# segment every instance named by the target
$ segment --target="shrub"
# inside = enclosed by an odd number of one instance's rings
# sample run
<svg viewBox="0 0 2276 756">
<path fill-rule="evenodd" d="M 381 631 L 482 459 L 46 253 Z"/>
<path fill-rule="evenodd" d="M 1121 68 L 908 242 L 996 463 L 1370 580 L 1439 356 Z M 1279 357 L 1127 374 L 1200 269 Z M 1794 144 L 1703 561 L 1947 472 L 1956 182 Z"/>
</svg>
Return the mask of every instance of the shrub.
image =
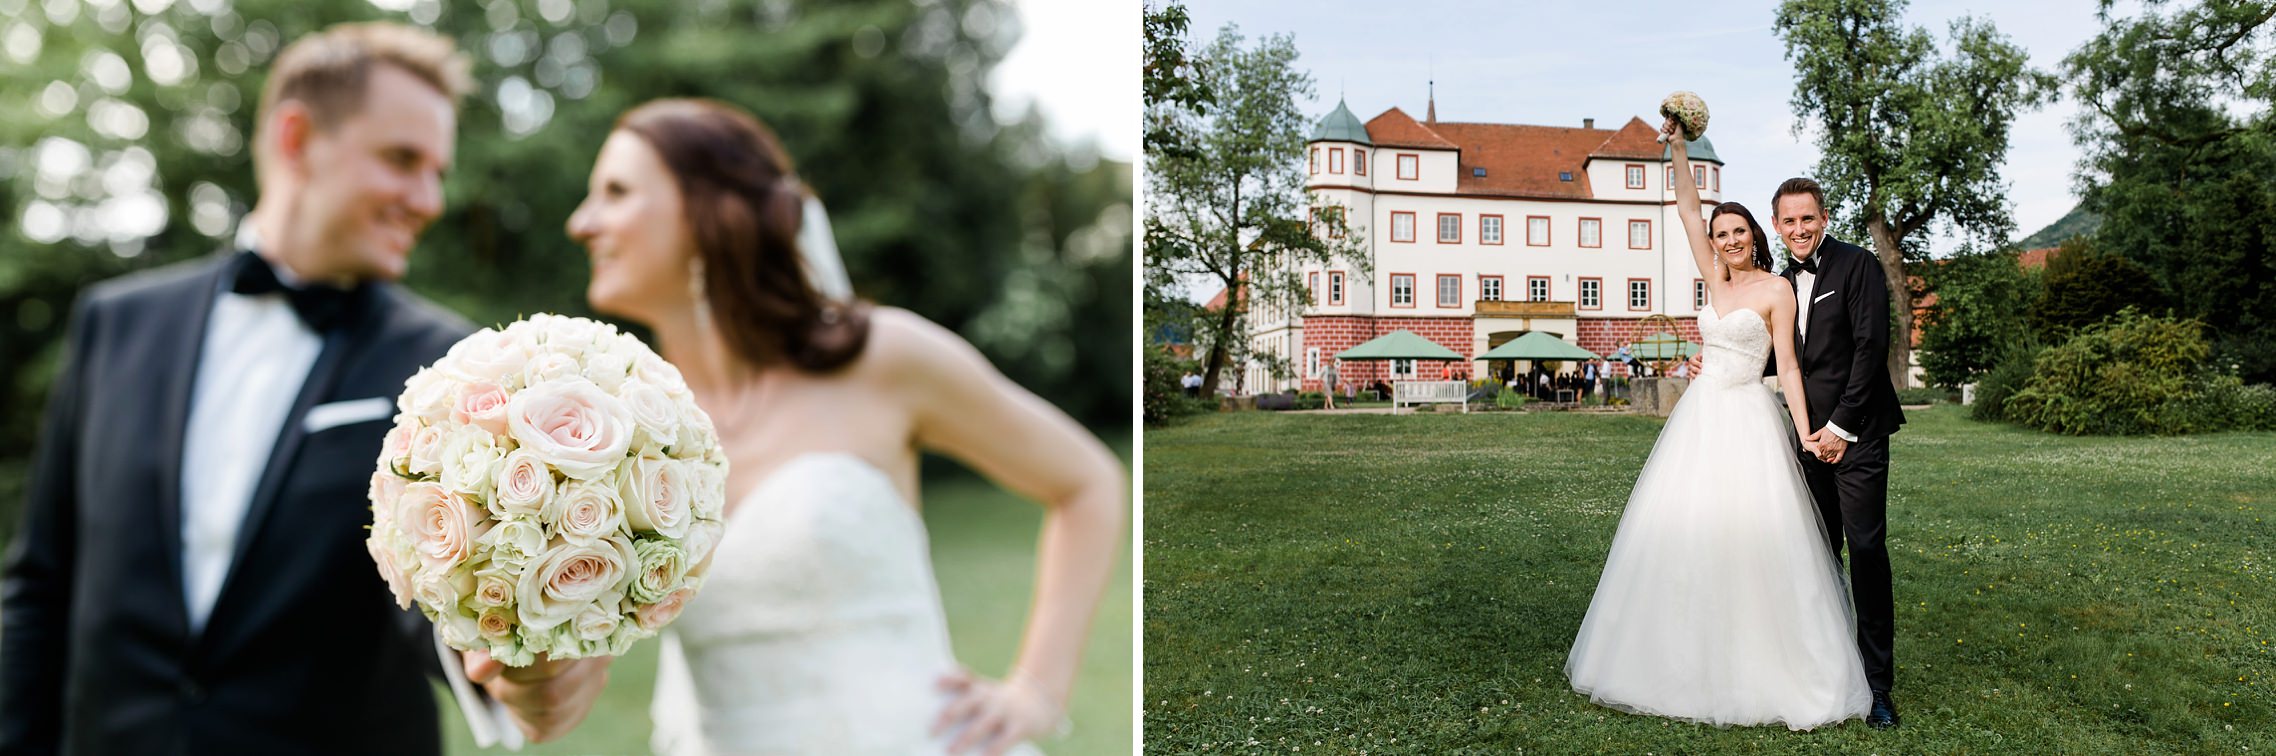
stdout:
<svg viewBox="0 0 2276 756">
<path fill-rule="evenodd" d="M 2245 384 L 2240 378 L 2230 375 L 2218 375 L 2207 384 L 2196 400 L 2186 405 L 2185 416 L 2189 425 L 2196 430 L 2276 430 L 2276 386 L 2265 384 Z"/>
<path fill-rule="evenodd" d="M 1896 390 L 1900 404 L 1910 405 L 1929 404 L 1937 402 L 1951 400 L 1951 392 L 1943 388 L 1927 387 L 1915 387 Z"/>
<path fill-rule="evenodd" d="M 1301 392 L 1296 396 L 1294 408 L 1302 410 L 1315 410 L 1325 408 L 1325 396 L 1320 392 Z"/>
<path fill-rule="evenodd" d="M 2035 361 L 2041 349 L 2035 346 L 2018 344 L 2009 348 L 1990 370 L 1983 373 L 1976 384 L 1975 399 L 1971 414 L 1974 419 L 1982 421 L 2005 421 L 2009 419 L 2006 413 L 2006 401 L 2030 379 Z"/>
<path fill-rule="evenodd" d="M 1521 392 L 1513 391 L 1502 391 L 1495 396 L 1494 403 L 1497 408 L 1506 409 L 1519 409 L 1525 403 L 1526 397 Z"/>
<path fill-rule="evenodd" d="M 2005 400 L 2005 415 L 2013 421 L 2042 430 L 2073 435 L 2114 435 L 2152 433 L 2184 433 L 2194 430 L 2191 406 L 2202 394 L 2203 367 L 2210 350 L 2200 321 L 2144 316 L 2130 308 L 2111 319 L 2085 329 L 2062 344 L 2043 350 L 2033 362 L 2031 378 Z"/>
<path fill-rule="evenodd" d="M 1187 369 L 1199 370 L 1193 361 L 1179 359 L 1161 347 L 1150 347 L 1145 350 L 1142 398 L 1143 421 L 1148 424 L 1158 424 L 1173 418 L 1210 412 L 1216 409 L 1217 402 L 1213 397 L 1195 398 L 1185 396 L 1179 380 Z"/>
</svg>

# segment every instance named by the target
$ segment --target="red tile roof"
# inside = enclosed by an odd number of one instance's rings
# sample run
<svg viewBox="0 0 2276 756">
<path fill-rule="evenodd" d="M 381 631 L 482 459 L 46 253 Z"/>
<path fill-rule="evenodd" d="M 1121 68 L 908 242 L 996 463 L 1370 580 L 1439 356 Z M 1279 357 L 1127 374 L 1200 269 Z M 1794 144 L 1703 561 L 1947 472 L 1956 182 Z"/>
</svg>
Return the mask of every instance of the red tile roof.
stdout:
<svg viewBox="0 0 2276 756">
<path fill-rule="evenodd" d="M 2059 247 L 2047 247 L 2025 251 L 2019 255 L 2019 264 L 2026 269 L 2041 268 L 2045 267 L 2049 260 L 2059 251 Z"/>
<path fill-rule="evenodd" d="M 1459 149 L 1456 145 L 1413 119 L 1398 108 L 1393 107 L 1368 122 L 1365 126 L 1369 137 L 1377 146 L 1408 147 L 1436 149 Z"/>
<path fill-rule="evenodd" d="M 1394 106 L 1365 124 L 1370 137 L 1380 146 L 1460 150 L 1457 191 L 1466 194 L 1567 199 L 1591 199 L 1595 197 L 1585 167 L 1590 158 L 1660 160 L 1663 148 L 1656 141 L 1656 131 L 1636 116 L 1617 130 L 1510 124 L 1440 122 L 1424 125 Z M 1485 176 L 1476 175 L 1478 168 L 1485 168 Z M 1569 182 L 1560 176 L 1570 172 Z"/>
</svg>

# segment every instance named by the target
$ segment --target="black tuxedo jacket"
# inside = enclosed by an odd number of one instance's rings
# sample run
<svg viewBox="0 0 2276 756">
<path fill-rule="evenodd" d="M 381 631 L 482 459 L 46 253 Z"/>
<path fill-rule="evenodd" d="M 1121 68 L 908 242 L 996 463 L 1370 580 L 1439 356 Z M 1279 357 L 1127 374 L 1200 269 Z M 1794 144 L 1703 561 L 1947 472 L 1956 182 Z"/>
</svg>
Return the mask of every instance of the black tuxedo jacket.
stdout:
<svg viewBox="0 0 2276 756">
<path fill-rule="evenodd" d="M 221 255 L 105 282 L 82 293 L 73 309 L 66 363 L 49 398 L 20 527 L 0 578 L 0 754 L 146 754 L 437 753 L 441 745 L 428 673 L 437 667 L 430 626 L 417 613 L 398 610 L 363 545 L 369 520 L 368 484 L 389 417 L 307 431 L 302 422 L 311 407 L 335 401 L 397 396 L 409 376 L 472 330 L 465 321 L 392 285 L 368 284 L 358 291 L 345 322 L 330 330 L 259 479 L 224 583 L 202 634 L 189 632 L 182 592 L 180 486 L 185 428 L 209 310 L 235 268 Z"/>
<path fill-rule="evenodd" d="M 1815 255 L 1818 263 L 1806 333 L 1798 323 L 1796 334 L 1800 348 L 1796 353 L 1813 431 L 1831 422 L 1862 440 L 1893 434 L 1905 420 L 1886 364 L 1890 331 L 1890 290 L 1883 270 L 1874 255 L 1852 244 L 1824 236 Z M 1790 263 L 1781 275 L 1793 285 L 1799 269 Z M 1774 360 L 1766 368 L 1766 375 L 1775 374 Z"/>
</svg>

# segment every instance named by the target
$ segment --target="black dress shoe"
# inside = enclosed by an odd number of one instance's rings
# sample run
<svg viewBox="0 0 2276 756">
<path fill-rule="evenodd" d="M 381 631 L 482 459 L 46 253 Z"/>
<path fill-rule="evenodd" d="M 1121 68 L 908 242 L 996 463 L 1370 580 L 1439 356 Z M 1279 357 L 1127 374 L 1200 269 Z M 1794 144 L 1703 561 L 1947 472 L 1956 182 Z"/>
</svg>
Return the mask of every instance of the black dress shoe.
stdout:
<svg viewBox="0 0 2276 756">
<path fill-rule="evenodd" d="M 1873 692 L 1872 697 L 1872 704 L 1869 712 L 1865 720 L 1867 725 L 1875 729 L 1890 729 L 1898 726 L 1900 720 L 1889 694 L 1885 692 Z"/>
</svg>

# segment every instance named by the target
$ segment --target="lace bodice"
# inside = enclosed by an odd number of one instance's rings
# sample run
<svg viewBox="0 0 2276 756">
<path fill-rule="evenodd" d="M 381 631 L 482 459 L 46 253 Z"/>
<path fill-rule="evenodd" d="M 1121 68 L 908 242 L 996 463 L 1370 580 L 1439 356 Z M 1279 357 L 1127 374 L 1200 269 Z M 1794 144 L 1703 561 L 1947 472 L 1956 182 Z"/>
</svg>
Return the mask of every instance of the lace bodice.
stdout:
<svg viewBox="0 0 2276 756">
<path fill-rule="evenodd" d="M 1725 318 L 1712 308 L 1701 311 L 1699 326 L 1703 342 L 1704 364 L 1700 383 L 1719 386 L 1733 386 L 1759 382 L 1772 349 L 1768 324 L 1752 309 L 1740 308 L 1735 315 Z"/>
<path fill-rule="evenodd" d="M 939 752 L 942 742 L 926 735 L 946 698 L 935 686 L 940 675 L 956 670 L 922 519 L 883 472 L 856 455 L 812 452 L 789 460 L 748 493 L 731 512 L 701 590 L 665 634 L 653 709 L 656 751 L 671 754 L 766 753 L 922 754 Z"/>
</svg>

